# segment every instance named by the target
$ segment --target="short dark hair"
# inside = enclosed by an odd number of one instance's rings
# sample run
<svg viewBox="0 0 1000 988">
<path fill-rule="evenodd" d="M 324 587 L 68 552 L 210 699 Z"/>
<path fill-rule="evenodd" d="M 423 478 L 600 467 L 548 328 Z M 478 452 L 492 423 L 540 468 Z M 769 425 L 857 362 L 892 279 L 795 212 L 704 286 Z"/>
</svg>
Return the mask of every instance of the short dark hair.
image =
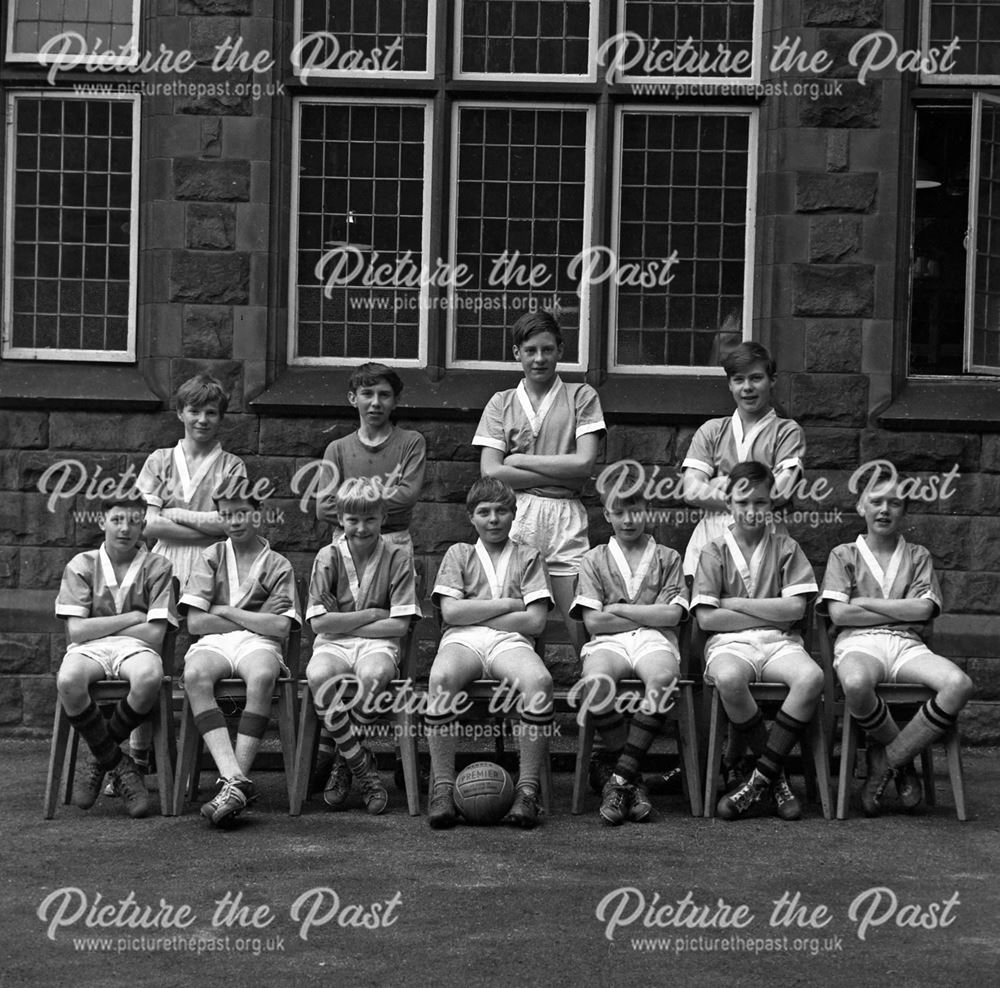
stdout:
<svg viewBox="0 0 1000 988">
<path fill-rule="evenodd" d="M 245 476 L 230 476 L 222 479 L 213 490 L 212 495 L 213 504 L 217 506 L 220 501 L 227 500 L 247 502 L 255 510 L 260 507 L 261 501 L 254 491 L 253 487 Z"/>
<path fill-rule="evenodd" d="M 384 364 L 376 362 L 366 362 L 353 369 L 348 384 L 348 391 L 354 393 L 363 387 L 372 387 L 380 381 L 385 381 L 392 389 L 395 397 L 399 397 L 403 390 L 403 381 L 393 369 Z"/>
<path fill-rule="evenodd" d="M 516 508 L 516 496 L 513 490 L 505 483 L 495 478 L 481 478 L 473 483 L 468 492 L 466 500 L 467 511 L 471 517 L 479 503 L 499 503 L 511 508 L 512 510 Z"/>
<path fill-rule="evenodd" d="M 147 504 L 143 496 L 136 488 L 119 493 L 104 499 L 100 503 L 100 510 L 102 517 L 115 508 L 120 507 L 140 510 L 145 513 Z"/>
<path fill-rule="evenodd" d="M 210 374 L 204 372 L 198 374 L 184 382 L 178 389 L 175 400 L 177 412 L 181 412 L 188 406 L 198 409 L 212 403 L 219 404 L 220 414 L 224 415 L 228 407 L 229 395 L 222 383 Z"/>
<path fill-rule="evenodd" d="M 526 313 L 517 319 L 512 328 L 511 333 L 513 345 L 519 347 L 532 336 L 544 332 L 550 332 L 554 337 L 557 345 L 563 346 L 563 337 L 558 323 L 551 313 L 544 311 L 536 311 Z"/>
<path fill-rule="evenodd" d="M 758 461 L 751 460 L 739 463 L 731 470 L 728 476 L 726 490 L 726 496 L 730 495 L 738 483 L 742 483 L 748 486 L 753 487 L 766 483 L 770 492 L 774 485 L 774 475 L 770 468 L 765 464 Z"/>
<path fill-rule="evenodd" d="M 736 347 L 722 360 L 721 364 L 728 378 L 745 371 L 755 363 L 764 363 L 769 377 L 774 377 L 778 371 L 776 362 L 768 350 L 759 343 L 752 341 L 745 341 Z"/>
</svg>

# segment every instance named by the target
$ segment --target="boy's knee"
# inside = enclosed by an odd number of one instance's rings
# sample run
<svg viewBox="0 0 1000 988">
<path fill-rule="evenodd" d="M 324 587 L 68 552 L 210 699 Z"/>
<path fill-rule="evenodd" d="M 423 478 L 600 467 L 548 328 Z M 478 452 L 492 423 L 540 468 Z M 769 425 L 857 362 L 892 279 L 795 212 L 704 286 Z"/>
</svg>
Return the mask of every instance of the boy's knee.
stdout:
<svg viewBox="0 0 1000 988">
<path fill-rule="evenodd" d="M 134 673 L 129 680 L 130 691 L 146 699 L 152 699 L 159 690 L 162 680 L 162 669 L 152 663 Z"/>
<path fill-rule="evenodd" d="M 276 669 L 265 668 L 263 669 L 255 669 L 246 675 L 245 680 L 248 693 L 259 694 L 272 693 L 279 673 Z"/>
<path fill-rule="evenodd" d="M 807 665 L 804 661 L 801 670 L 797 675 L 795 685 L 799 692 L 810 698 L 818 698 L 823 691 L 824 683 L 824 677 L 822 671 L 816 664 L 809 660 Z"/>
<path fill-rule="evenodd" d="M 974 690 L 974 683 L 968 675 L 959 669 L 956 668 L 950 675 L 945 685 L 946 691 L 958 702 L 963 705 L 970 699 Z"/>
<path fill-rule="evenodd" d="M 88 694 L 88 683 L 80 670 L 60 668 L 56 678 L 57 692 L 62 698 L 82 698 Z"/>
<path fill-rule="evenodd" d="M 743 695 L 748 692 L 748 678 L 735 666 L 724 666 L 713 670 L 711 676 L 717 690 L 723 698 Z"/>
</svg>

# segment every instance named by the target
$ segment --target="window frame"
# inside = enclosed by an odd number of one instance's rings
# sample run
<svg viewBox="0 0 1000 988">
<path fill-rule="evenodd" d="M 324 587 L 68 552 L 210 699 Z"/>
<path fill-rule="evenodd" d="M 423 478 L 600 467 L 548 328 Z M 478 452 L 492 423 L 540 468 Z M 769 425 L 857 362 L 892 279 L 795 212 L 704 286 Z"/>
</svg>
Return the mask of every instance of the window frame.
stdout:
<svg viewBox="0 0 1000 988">
<path fill-rule="evenodd" d="M 672 75 L 635 75 L 622 72 L 616 72 L 612 81 L 618 84 L 637 85 L 649 84 L 678 85 L 697 85 L 706 89 L 741 84 L 749 86 L 759 84 L 762 76 L 763 40 L 763 0 L 753 0 L 754 8 L 751 48 L 751 71 L 749 75 L 711 76 L 713 75 L 678 76 Z M 617 35 L 622 36 L 626 33 L 625 22 L 627 0 L 620 0 L 615 24 Z"/>
<path fill-rule="evenodd" d="M 463 108 L 586 111 L 586 130 L 583 225 L 583 251 L 592 245 L 594 225 L 593 207 L 595 180 L 595 152 L 589 150 L 595 146 L 596 109 L 592 104 L 539 101 L 460 99 L 452 101 L 449 159 L 450 171 L 448 187 L 449 207 L 447 222 L 448 263 L 451 271 L 455 269 L 457 246 L 457 221 L 459 134 L 458 120 Z M 510 371 L 511 361 L 479 360 L 458 360 L 454 358 L 457 329 L 456 323 L 455 286 L 449 282 L 445 316 L 445 366 L 449 370 Z M 560 361 L 560 369 L 566 373 L 585 372 L 588 368 L 591 327 L 590 285 L 585 283 L 580 294 L 580 322 L 578 332 L 578 360 L 572 363 Z"/>
<path fill-rule="evenodd" d="M 114 70 L 138 65 L 140 54 L 139 48 L 142 31 L 142 21 L 141 0 L 132 0 L 132 34 L 130 42 L 123 54 L 112 57 L 106 53 L 113 49 L 106 49 L 104 53 L 90 54 L 78 58 L 72 57 L 72 67 L 83 67 L 95 70 L 105 69 Z M 63 56 L 42 56 L 37 52 L 14 52 L 16 1 L 11 0 L 8 11 L 7 35 L 4 50 L 4 58 L 6 62 L 15 65 L 59 66 L 68 64 L 68 59 Z"/>
<path fill-rule="evenodd" d="M 621 103 L 615 106 L 610 229 L 614 257 L 619 256 L 623 116 L 628 112 L 662 113 L 668 115 L 699 115 L 710 114 L 748 116 L 748 141 L 747 196 L 743 283 L 742 340 L 750 339 L 753 319 L 754 259 L 757 210 L 756 195 L 759 166 L 758 153 L 760 108 L 734 105 L 677 106 Z M 608 283 L 608 304 L 607 367 L 609 373 L 633 376 L 654 374 L 659 377 L 698 376 L 725 376 L 722 366 L 690 365 L 670 365 L 618 364 L 615 358 L 618 328 L 617 323 L 618 281 L 612 277 Z"/>
<path fill-rule="evenodd" d="M 301 157 L 301 108 L 307 104 L 329 105 L 334 104 L 381 106 L 420 106 L 424 108 L 424 166 L 421 249 L 423 266 L 428 265 L 431 248 L 431 221 L 432 183 L 430 178 L 433 159 L 434 103 L 432 99 L 417 97 L 393 97 L 379 100 L 359 94 L 339 96 L 318 94 L 293 96 L 292 111 L 291 185 L 289 204 L 289 224 L 288 303 L 286 360 L 289 366 L 346 366 L 358 362 L 358 357 L 331 358 L 296 355 L 299 333 L 297 283 L 299 268 L 298 234 L 299 230 L 299 172 Z M 389 361 L 400 368 L 424 368 L 428 363 L 430 300 L 429 286 L 423 278 L 419 298 L 418 355 L 415 359 L 370 355 L 368 359 Z"/>
<path fill-rule="evenodd" d="M 599 18 L 599 3 L 589 1 L 588 58 L 589 71 L 585 74 L 553 73 L 487 72 L 464 71 L 461 67 L 465 0 L 453 0 L 454 5 L 453 10 L 454 35 L 452 40 L 453 78 L 457 81 L 476 81 L 532 83 L 596 83 L 598 78 L 597 65 L 598 40 L 600 31 Z"/>
<path fill-rule="evenodd" d="M 932 85 L 991 87 L 1000 86 L 1000 74 L 988 75 L 965 73 L 961 74 L 921 72 L 920 77 L 921 84 Z M 921 51 L 927 52 L 931 45 L 930 35 L 933 0 L 921 0 L 920 21 L 920 45 Z"/>
<path fill-rule="evenodd" d="M 307 86 L 311 77 L 329 83 L 336 80 L 378 80 L 429 81 L 435 79 L 435 68 L 437 56 L 437 22 L 438 4 L 437 0 L 427 0 L 428 16 L 426 50 L 426 69 L 421 71 L 413 70 L 401 70 L 397 71 L 382 69 L 360 70 L 320 69 L 307 69 L 304 76 L 301 67 L 293 56 L 290 60 L 294 81 Z M 303 6 L 306 0 L 293 0 L 293 29 L 291 51 L 292 56 L 302 41 L 303 19 Z"/>
<path fill-rule="evenodd" d="M 58 89 L 20 89 L 12 87 L 5 91 L 6 124 L 4 129 L 5 157 L 3 224 L 4 240 L 2 279 L 3 306 L 0 327 L 0 358 L 4 361 L 41 361 L 134 364 L 137 358 L 138 291 L 141 113 L 141 96 L 137 93 L 110 92 L 97 94 Z M 13 107 L 17 100 L 29 98 L 121 102 L 132 103 L 131 192 L 129 206 L 129 257 L 130 273 L 128 291 L 127 348 L 123 350 L 107 350 L 25 347 L 14 347 L 11 342 L 13 334 L 13 233 L 15 201 L 14 187 L 16 168 L 16 114 Z"/>
</svg>

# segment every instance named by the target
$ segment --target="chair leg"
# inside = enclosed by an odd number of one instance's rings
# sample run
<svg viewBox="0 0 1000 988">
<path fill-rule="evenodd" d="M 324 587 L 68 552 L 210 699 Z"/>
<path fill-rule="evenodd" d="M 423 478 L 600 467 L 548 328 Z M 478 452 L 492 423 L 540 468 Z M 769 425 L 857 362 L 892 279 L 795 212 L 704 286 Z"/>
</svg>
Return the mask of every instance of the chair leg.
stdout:
<svg viewBox="0 0 1000 988">
<path fill-rule="evenodd" d="M 174 816 L 173 769 L 172 764 L 173 756 L 170 743 L 173 725 L 172 704 L 172 690 L 169 678 L 165 679 L 157 698 L 157 702 L 153 712 L 153 737 L 161 815 L 166 816 Z"/>
<path fill-rule="evenodd" d="M 955 804 L 958 821 L 967 821 L 965 798 L 964 777 L 961 753 L 961 745 L 957 730 L 952 729 L 946 737 L 945 743 L 949 774 L 951 782 Z"/>
<path fill-rule="evenodd" d="M 44 819 L 48 820 L 54 817 L 59 794 L 60 782 L 63 772 L 70 730 L 70 725 L 60 701 L 57 698 L 55 710 L 43 808 Z"/>
<path fill-rule="evenodd" d="M 398 709 L 396 721 L 398 739 L 397 750 L 402 764 L 408 811 L 411 816 L 420 816 L 419 789 L 419 777 L 416 730 L 417 723 L 416 718 L 411 709 L 412 695 L 412 685 L 408 682 L 398 691 L 396 702 Z"/>
<path fill-rule="evenodd" d="M 841 741 L 841 754 L 837 801 L 836 816 L 838 820 L 847 819 L 852 786 L 853 768 L 857 750 L 857 737 L 854 722 L 850 713 L 845 707 L 843 718 L 843 727 Z"/>
<path fill-rule="evenodd" d="M 589 761 L 592 753 L 595 730 L 593 719 L 589 714 L 584 714 L 584 724 L 579 727 L 577 754 L 574 772 L 574 777 L 571 807 L 571 814 L 578 815 L 583 813 Z"/>
<path fill-rule="evenodd" d="M 295 700 L 296 684 L 289 679 L 278 684 L 277 718 L 288 799 L 290 809 L 294 794 L 296 783 L 296 729 Z"/>
<path fill-rule="evenodd" d="M 714 817 L 718 793 L 719 771 L 719 764 L 721 756 L 721 735 L 724 725 L 724 720 L 721 702 L 715 687 L 706 687 L 708 694 L 707 704 L 710 711 L 708 743 L 706 758 L 704 817 L 709 818 Z"/>
<path fill-rule="evenodd" d="M 551 753 L 547 750 L 541 766 L 540 775 L 540 788 L 541 806 L 544 813 L 551 814 L 553 803 L 553 781 L 551 763 Z"/>
<path fill-rule="evenodd" d="M 828 820 L 833 817 L 833 809 L 831 801 L 831 786 L 829 756 L 826 740 L 826 725 L 821 708 L 814 715 L 809 724 L 807 731 L 810 736 L 810 746 L 812 750 L 816 781 L 824 818 Z"/>
<path fill-rule="evenodd" d="M 698 730 L 695 715 L 693 691 L 691 685 L 680 687 L 677 710 L 680 752 L 683 768 L 683 777 L 693 817 L 701 817 L 703 810 L 701 785 L 700 787 L 701 771 L 698 742 Z"/>
<path fill-rule="evenodd" d="M 307 685 L 304 690 L 300 707 L 299 726 L 295 758 L 294 779 L 289 804 L 289 815 L 298 816 L 308 795 L 308 789 L 320 728 L 320 723 L 314 707 L 311 691 Z"/>
<path fill-rule="evenodd" d="M 932 746 L 927 746 L 921 753 L 921 765 L 924 785 L 925 801 L 928 806 L 932 806 L 936 805 L 936 793 L 934 769 L 933 754 Z"/>
<path fill-rule="evenodd" d="M 177 749 L 177 762 L 174 780 L 173 815 L 183 815 L 187 796 L 192 783 L 192 776 L 198 776 L 200 739 L 190 707 L 189 698 L 185 696 L 181 714 L 181 726 Z"/>
<path fill-rule="evenodd" d="M 63 763 L 63 802 L 66 806 L 72 803 L 72 794 L 75 778 L 76 762 L 78 757 L 80 740 L 78 732 L 70 725 Z"/>
</svg>

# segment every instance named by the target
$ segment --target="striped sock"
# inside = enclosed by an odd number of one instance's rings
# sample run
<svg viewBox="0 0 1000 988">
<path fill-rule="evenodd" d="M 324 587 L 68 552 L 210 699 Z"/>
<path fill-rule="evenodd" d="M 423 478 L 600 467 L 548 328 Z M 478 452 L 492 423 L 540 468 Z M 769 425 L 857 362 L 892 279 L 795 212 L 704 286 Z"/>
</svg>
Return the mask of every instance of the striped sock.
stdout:
<svg viewBox="0 0 1000 988">
<path fill-rule="evenodd" d="M 130 736 L 133 730 L 145 721 L 147 714 L 139 714 L 128 702 L 127 698 L 122 698 L 115 707 L 109 720 L 107 727 L 108 734 L 115 743 L 120 743 Z"/>
<path fill-rule="evenodd" d="M 889 765 L 894 768 L 909 764 L 917 754 L 944 734 L 956 724 L 958 713 L 950 714 L 942 709 L 935 698 L 931 698 L 921 707 L 911 721 L 901 730 L 896 738 L 886 748 L 886 755 Z"/>
<path fill-rule="evenodd" d="M 898 726 L 892 717 L 886 702 L 880 697 L 876 696 L 876 703 L 872 712 L 864 716 L 854 717 L 858 724 L 865 732 L 868 738 L 875 742 L 887 747 L 900 733 Z"/>
<path fill-rule="evenodd" d="M 639 781 L 641 761 L 648 751 L 656 737 L 661 731 L 666 718 L 666 713 L 655 714 L 640 711 L 633 716 L 629 729 L 626 743 L 615 767 L 615 773 L 632 783 Z"/>
<path fill-rule="evenodd" d="M 724 759 L 728 765 L 734 764 L 743 754 L 743 744 L 748 745 L 753 754 L 759 758 L 763 754 L 768 738 L 768 734 L 762 710 L 758 707 L 755 713 L 747 721 L 732 724 L 733 729 Z M 732 752 L 734 757 L 730 758 Z"/>
<path fill-rule="evenodd" d="M 318 749 L 318 759 L 332 759 L 335 755 L 336 751 L 336 747 L 332 737 L 326 728 L 322 727 L 319 734 Z"/>
<path fill-rule="evenodd" d="M 348 765 L 354 775 L 359 775 L 365 767 L 367 750 L 361 744 L 355 731 L 349 710 L 341 708 L 324 711 L 317 709 L 318 716 L 326 723 L 334 742 L 342 757 Z"/>
<path fill-rule="evenodd" d="M 771 729 L 768 733 L 766 745 L 756 764 L 756 769 L 772 783 L 779 778 L 788 755 L 795 744 L 808 725 L 808 721 L 801 721 L 788 715 L 783 708 L 778 711 Z"/>
<path fill-rule="evenodd" d="M 431 762 L 431 776 L 434 785 L 441 783 L 449 783 L 454 785 L 456 775 L 455 762 L 458 745 L 457 725 L 458 719 L 456 714 L 451 712 L 439 715 L 429 713 L 425 715 L 425 731 Z"/>
<path fill-rule="evenodd" d="M 67 714 L 68 720 L 85 742 L 99 765 L 107 771 L 112 769 L 121 761 L 122 754 L 116 742 L 110 737 L 105 720 L 95 703 L 91 700 L 85 710 L 76 715 Z"/>
<path fill-rule="evenodd" d="M 592 714 L 593 723 L 601 738 L 607 751 L 617 756 L 625 746 L 626 740 L 626 730 L 624 718 L 618 710 L 613 708 L 602 714 Z"/>
</svg>

